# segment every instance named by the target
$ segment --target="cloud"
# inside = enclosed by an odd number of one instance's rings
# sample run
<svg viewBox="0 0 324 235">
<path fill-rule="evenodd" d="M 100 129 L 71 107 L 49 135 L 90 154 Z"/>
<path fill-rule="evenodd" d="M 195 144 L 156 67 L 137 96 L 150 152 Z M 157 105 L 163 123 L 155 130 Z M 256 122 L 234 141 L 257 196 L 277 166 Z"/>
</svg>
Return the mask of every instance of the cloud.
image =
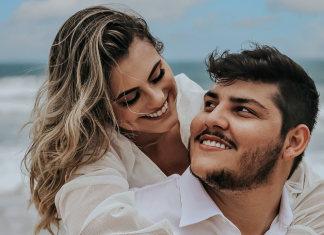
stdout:
<svg viewBox="0 0 324 235">
<path fill-rule="evenodd" d="M 41 21 L 64 17 L 69 17 L 77 11 L 93 5 L 109 4 L 109 2 L 104 0 L 90 0 L 92 1 L 84 0 L 47 0 L 43 1 L 28 1 L 23 3 L 12 15 L 12 21 Z M 156 21 L 172 21 L 188 11 L 194 7 L 198 7 L 211 0 L 162 0 L 121 0 L 117 3 L 119 4 L 123 4 L 138 12 L 140 14 L 147 20 Z M 116 6 L 117 4 L 112 4 Z"/>
<path fill-rule="evenodd" d="M 60 27 L 64 22 L 69 17 L 78 11 L 87 7 L 97 5 L 109 4 L 112 1 L 102 0 L 45 0 L 41 1 L 31 0 L 22 3 L 12 15 L 9 21 L 0 25 L 0 61 L 13 61 L 17 60 L 26 61 L 42 61 L 46 60 L 48 55 L 51 44 Z M 116 8 L 126 8 L 119 4 L 122 4 L 126 6 L 142 15 L 144 19 L 148 21 L 149 25 L 154 22 L 162 23 L 167 25 L 172 23 L 183 16 L 191 10 L 213 0 L 157 0 L 119 0 L 117 4 L 110 4 Z"/>
<path fill-rule="evenodd" d="M 266 17 L 256 18 L 248 17 L 240 20 L 234 23 L 233 26 L 237 28 L 253 28 L 258 26 L 261 25 L 269 23 L 277 19 L 276 18 L 275 16 L 264 16 Z"/>
<path fill-rule="evenodd" d="M 196 27 L 201 28 L 207 28 L 212 27 L 212 26 L 215 21 L 217 16 L 215 12 L 216 11 L 210 11 L 206 17 L 204 18 L 199 18 L 195 19 L 194 24 Z"/>
<path fill-rule="evenodd" d="M 272 45 L 280 46 L 280 48 L 284 49 L 284 53 L 288 55 L 293 58 L 318 58 L 323 59 L 324 43 L 324 20 L 322 19 L 320 20 L 314 20 L 305 24 L 300 27 L 300 33 L 293 37 L 286 38 L 278 37 L 274 38 L 270 40 Z"/>
<path fill-rule="evenodd" d="M 324 44 L 324 20 L 316 20 L 311 22 L 310 22 L 302 27 L 302 33 L 300 34 L 299 41 L 299 50 L 301 54 L 297 56 L 301 57 L 311 58 L 312 57 L 323 58 Z"/>
<path fill-rule="evenodd" d="M 303 14 L 319 14 L 324 13 L 324 1 L 322 0 L 267 0 L 267 4 L 270 9 L 281 10 L 285 10 L 296 13 Z"/>
</svg>

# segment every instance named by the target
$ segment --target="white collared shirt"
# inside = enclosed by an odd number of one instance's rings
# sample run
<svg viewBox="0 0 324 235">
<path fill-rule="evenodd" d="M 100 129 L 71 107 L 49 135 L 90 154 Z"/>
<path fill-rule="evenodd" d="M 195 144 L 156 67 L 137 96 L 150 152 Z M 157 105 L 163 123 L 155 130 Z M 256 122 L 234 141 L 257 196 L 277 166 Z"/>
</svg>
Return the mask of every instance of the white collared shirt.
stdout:
<svg viewBox="0 0 324 235">
<path fill-rule="evenodd" d="M 136 203 L 136 207 L 140 215 L 144 216 L 154 222 L 159 222 L 165 219 L 169 220 L 178 234 L 183 235 L 193 235 L 202 234 L 206 235 L 223 234 L 230 234 L 237 235 L 241 234 L 238 228 L 229 220 L 225 217 L 221 211 L 207 193 L 202 185 L 190 172 L 189 167 L 182 176 L 178 175 L 173 175 L 166 179 L 158 183 L 140 188 L 131 189 L 135 192 Z M 288 195 L 286 188 L 284 187 L 281 200 L 279 213 L 272 223 L 269 230 L 264 235 L 277 235 L 286 234 L 287 228 L 292 222 L 293 215 L 290 207 Z"/>
</svg>

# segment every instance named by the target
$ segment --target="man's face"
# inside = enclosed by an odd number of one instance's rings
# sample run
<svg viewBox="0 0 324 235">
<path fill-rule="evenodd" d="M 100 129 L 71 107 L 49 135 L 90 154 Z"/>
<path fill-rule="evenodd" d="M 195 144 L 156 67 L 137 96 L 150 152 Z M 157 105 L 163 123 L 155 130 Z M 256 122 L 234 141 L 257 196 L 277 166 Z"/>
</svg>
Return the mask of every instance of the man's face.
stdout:
<svg viewBox="0 0 324 235">
<path fill-rule="evenodd" d="M 247 82 L 239 80 L 228 86 L 224 86 L 216 84 L 210 91 L 206 93 L 204 100 L 205 106 L 204 110 L 194 118 L 191 124 L 190 152 L 191 160 L 191 169 L 193 173 L 214 188 L 229 190 L 241 190 L 250 189 L 258 185 L 266 183 L 277 163 L 283 146 L 283 140 L 280 135 L 282 121 L 280 112 L 274 103 L 273 98 L 279 92 L 276 85 L 263 83 Z"/>
</svg>

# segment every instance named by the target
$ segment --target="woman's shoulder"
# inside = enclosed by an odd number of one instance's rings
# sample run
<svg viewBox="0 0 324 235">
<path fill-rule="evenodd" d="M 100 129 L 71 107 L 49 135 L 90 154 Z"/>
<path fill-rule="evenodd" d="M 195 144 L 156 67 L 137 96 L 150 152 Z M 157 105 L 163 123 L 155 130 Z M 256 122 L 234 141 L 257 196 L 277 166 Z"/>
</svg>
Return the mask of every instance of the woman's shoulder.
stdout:
<svg viewBox="0 0 324 235">
<path fill-rule="evenodd" d="M 198 93 L 204 92 L 204 91 L 201 86 L 194 81 L 192 80 L 187 76 L 183 73 L 182 73 L 175 76 L 175 80 L 177 84 L 178 88 L 178 91 L 182 92 L 183 91 L 188 89 L 193 92 Z"/>
<path fill-rule="evenodd" d="M 303 160 L 299 165 L 289 180 L 286 181 L 285 185 L 288 191 L 291 206 L 294 208 L 297 206 L 299 201 L 306 197 L 308 197 L 314 193 L 314 188 L 315 188 L 320 184 L 324 184 L 324 180 L 319 177 L 317 173 L 313 170 L 309 164 Z"/>
<path fill-rule="evenodd" d="M 195 82 L 182 73 L 174 77 L 177 84 L 178 90 L 177 103 L 178 117 L 180 124 L 180 131 L 183 144 L 188 148 L 188 140 L 190 136 L 190 125 L 192 120 L 197 114 L 203 110 L 203 98 L 206 91 L 204 90 Z"/>
</svg>

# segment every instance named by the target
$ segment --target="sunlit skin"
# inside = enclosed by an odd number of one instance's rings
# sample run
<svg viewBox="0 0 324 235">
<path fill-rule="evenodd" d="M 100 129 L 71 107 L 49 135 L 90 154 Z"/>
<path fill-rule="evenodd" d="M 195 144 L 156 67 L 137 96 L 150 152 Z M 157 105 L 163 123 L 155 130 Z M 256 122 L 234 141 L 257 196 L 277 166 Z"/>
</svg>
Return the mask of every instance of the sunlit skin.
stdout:
<svg viewBox="0 0 324 235">
<path fill-rule="evenodd" d="M 177 89 L 173 74 L 169 66 L 163 58 L 150 43 L 145 40 L 136 38 L 130 47 L 128 56 L 122 59 L 114 69 L 111 75 L 110 85 L 112 90 L 113 108 L 115 114 L 120 128 L 125 132 L 135 133 L 135 144 L 140 147 L 143 152 L 151 158 L 165 174 L 183 173 L 189 164 L 187 157 L 187 150 L 181 141 L 177 110 L 176 105 Z M 165 105 L 167 100 L 168 107 L 162 115 L 157 117 L 147 117 L 147 115 L 156 113 L 162 109 Z"/>
<path fill-rule="evenodd" d="M 233 84 L 228 86 L 215 85 L 204 97 L 205 109 L 192 120 L 191 127 L 190 151 L 192 172 L 204 179 L 207 172 L 228 168 L 240 175 L 240 161 L 243 153 L 252 151 L 258 148 L 265 149 L 271 144 L 275 143 L 279 140 L 282 120 L 281 113 L 274 103 L 272 97 L 279 92 L 276 85 L 241 81 L 237 81 Z M 283 187 L 290 171 L 294 158 L 304 151 L 309 140 L 309 129 L 302 124 L 289 132 L 283 140 L 284 144 L 277 164 L 267 183 L 247 191 L 220 191 L 205 185 L 206 190 L 226 217 L 234 223 L 240 230 L 242 234 L 264 234 L 269 228 L 273 220 L 277 216 Z M 224 149 L 217 147 L 207 146 L 201 143 L 203 139 L 219 140 L 229 147 Z M 211 135 L 202 135 L 198 141 L 194 138 L 206 130 L 213 132 L 220 131 L 229 141 L 225 141 Z"/>
</svg>

